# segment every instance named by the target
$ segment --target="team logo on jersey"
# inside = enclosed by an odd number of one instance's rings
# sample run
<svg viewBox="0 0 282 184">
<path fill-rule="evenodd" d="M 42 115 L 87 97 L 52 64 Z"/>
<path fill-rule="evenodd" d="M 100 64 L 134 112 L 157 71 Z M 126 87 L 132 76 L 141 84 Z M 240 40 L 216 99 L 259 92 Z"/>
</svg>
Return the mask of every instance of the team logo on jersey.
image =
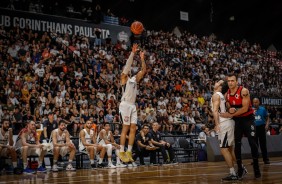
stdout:
<svg viewBox="0 0 282 184">
<path fill-rule="evenodd" d="M 235 94 L 235 98 L 238 99 L 239 99 L 239 95 L 237 94 Z"/>
<path fill-rule="evenodd" d="M 124 122 L 128 122 L 129 120 L 129 116 L 125 116 L 124 118 Z"/>
<path fill-rule="evenodd" d="M 251 124 L 251 130 L 254 130 L 255 129 L 253 124 L 252 126 Z"/>
<path fill-rule="evenodd" d="M 6 140 L 8 140 L 8 136 L 10 135 L 6 134 L 5 134 L 4 138 L 4 142 Z"/>
</svg>

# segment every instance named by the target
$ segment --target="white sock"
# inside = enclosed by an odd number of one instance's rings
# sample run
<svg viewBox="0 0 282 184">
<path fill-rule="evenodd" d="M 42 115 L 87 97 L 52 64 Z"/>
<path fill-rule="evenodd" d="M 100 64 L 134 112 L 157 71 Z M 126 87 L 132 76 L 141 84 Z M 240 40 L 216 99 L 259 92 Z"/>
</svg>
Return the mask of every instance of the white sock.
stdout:
<svg viewBox="0 0 282 184">
<path fill-rule="evenodd" d="M 109 166 L 112 162 L 112 159 L 110 158 L 108 158 L 108 164 Z"/>
<path fill-rule="evenodd" d="M 39 160 L 38 167 L 42 166 L 42 161 L 40 161 Z"/>
<path fill-rule="evenodd" d="M 93 164 L 94 164 L 94 159 L 90 159 L 90 163 Z"/>
<path fill-rule="evenodd" d="M 124 148 L 125 146 L 124 145 L 120 145 L 120 152 L 124 152 Z"/>
<path fill-rule="evenodd" d="M 103 158 L 99 158 L 99 162 L 97 163 L 101 164 L 103 162 Z"/>
<path fill-rule="evenodd" d="M 128 150 L 126 151 L 132 152 L 132 148 L 133 146 L 132 145 L 128 145 Z"/>
<path fill-rule="evenodd" d="M 27 163 L 23 163 L 24 169 L 27 168 Z"/>
<path fill-rule="evenodd" d="M 231 168 L 230 169 L 230 174 L 232 175 L 236 175 L 236 173 L 234 167 L 233 167 Z"/>
<path fill-rule="evenodd" d="M 120 158 L 118 157 L 116 157 L 116 163 L 118 164 L 122 163 L 120 161 Z"/>
</svg>

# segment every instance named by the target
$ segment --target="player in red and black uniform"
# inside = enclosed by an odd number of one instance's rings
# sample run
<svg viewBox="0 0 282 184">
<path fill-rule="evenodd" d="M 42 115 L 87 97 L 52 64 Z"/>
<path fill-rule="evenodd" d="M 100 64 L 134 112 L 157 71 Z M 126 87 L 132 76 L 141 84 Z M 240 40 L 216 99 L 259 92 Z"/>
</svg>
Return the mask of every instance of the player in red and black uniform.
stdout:
<svg viewBox="0 0 282 184">
<path fill-rule="evenodd" d="M 256 132 L 254 120 L 254 113 L 251 104 L 249 90 L 242 86 L 238 86 L 237 75 L 233 74 L 229 74 L 227 78 L 228 85 L 229 89 L 225 95 L 228 104 L 230 108 L 229 108 L 228 112 L 220 114 L 221 117 L 229 118 L 233 118 L 235 121 L 235 155 L 237 160 L 238 168 L 238 178 L 242 178 L 247 172 L 245 168 L 242 164 L 241 151 L 241 139 L 244 134 L 248 139 L 249 144 L 251 148 L 251 152 L 253 160 L 253 166 L 255 177 L 260 179 L 261 175 L 258 162 L 258 148 L 255 137 Z"/>
</svg>

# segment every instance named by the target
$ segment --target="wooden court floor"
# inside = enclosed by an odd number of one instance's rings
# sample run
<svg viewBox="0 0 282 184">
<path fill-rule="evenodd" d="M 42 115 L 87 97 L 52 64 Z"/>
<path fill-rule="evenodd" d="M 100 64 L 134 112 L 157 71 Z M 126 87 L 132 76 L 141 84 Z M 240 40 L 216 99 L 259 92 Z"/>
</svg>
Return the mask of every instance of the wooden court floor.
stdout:
<svg viewBox="0 0 282 184">
<path fill-rule="evenodd" d="M 0 183 L 51 183 L 79 183 L 84 184 L 88 183 L 95 184 L 93 183 L 110 184 L 176 184 L 196 184 L 215 183 L 213 184 L 222 183 L 220 179 L 228 174 L 228 170 L 224 162 L 195 162 L 193 163 L 181 163 L 172 165 L 152 166 L 142 166 L 134 168 L 101 169 L 97 170 L 86 169 L 82 169 L 72 172 L 61 171 L 57 173 L 50 172 L 44 173 L 46 174 L 41 173 L 30 175 L 0 175 Z M 262 175 L 261 179 L 254 179 L 253 168 L 252 170 L 251 160 L 243 160 L 249 172 L 242 181 L 230 182 L 223 182 L 226 183 L 253 184 L 282 184 L 282 157 L 272 157 L 270 165 L 264 165 L 261 161 L 260 163 Z"/>
</svg>

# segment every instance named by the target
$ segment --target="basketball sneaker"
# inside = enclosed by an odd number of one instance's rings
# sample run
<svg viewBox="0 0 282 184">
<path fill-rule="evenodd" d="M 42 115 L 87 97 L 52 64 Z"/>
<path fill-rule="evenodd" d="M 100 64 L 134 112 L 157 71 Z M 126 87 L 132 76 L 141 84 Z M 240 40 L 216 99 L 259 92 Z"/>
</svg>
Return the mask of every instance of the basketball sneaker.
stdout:
<svg viewBox="0 0 282 184">
<path fill-rule="evenodd" d="M 108 163 L 108 168 L 109 168 L 113 169 L 117 167 L 111 163 L 109 165 Z"/>
<path fill-rule="evenodd" d="M 239 179 L 238 176 L 231 174 L 229 175 L 228 176 L 221 179 L 223 181 L 235 181 Z"/>
<path fill-rule="evenodd" d="M 95 163 L 91 164 L 91 169 L 96 169 L 97 168 Z"/>
<path fill-rule="evenodd" d="M 127 165 L 120 163 L 116 163 L 116 167 L 118 168 L 122 168 L 127 167 Z"/>
<path fill-rule="evenodd" d="M 128 159 L 128 162 L 134 162 L 134 161 L 132 157 L 132 153 L 133 152 L 127 151 L 125 152 Z"/>
<path fill-rule="evenodd" d="M 248 172 L 246 168 L 245 167 L 244 165 L 242 168 L 243 169 L 238 169 L 238 174 L 237 172 L 238 179 L 240 179 L 241 180 Z"/>
<path fill-rule="evenodd" d="M 24 174 L 35 174 L 35 171 L 29 168 L 25 168 L 23 171 Z"/>
<path fill-rule="evenodd" d="M 254 168 L 254 172 L 255 178 L 260 178 L 261 177 L 261 173 L 259 168 L 255 169 Z"/>
<path fill-rule="evenodd" d="M 100 165 L 98 162 L 97 167 L 98 168 L 105 168 L 106 167 L 104 163 L 100 163 Z"/>
<path fill-rule="evenodd" d="M 13 167 L 9 165 L 9 166 L 6 167 L 5 170 L 7 174 L 13 174 L 14 172 L 14 168 Z"/>
<path fill-rule="evenodd" d="M 46 168 L 45 168 L 42 166 L 41 166 L 37 168 L 37 172 L 42 172 L 43 173 L 47 172 Z"/>
<path fill-rule="evenodd" d="M 123 161 L 125 163 L 129 162 L 129 160 L 126 153 L 128 152 L 119 152 L 118 156 L 122 162 Z"/>
<path fill-rule="evenodd" d="M 52 170 L 54 172 L 58 172 L 58 170 L 59 170 L 57 165 L 53 165 Z"/>
<path fill-rule="evenodd" d="M 137 164 L 134 162 L 130 162 L 128 165 L 128 167 L 137 167 Z"/>
<path fill-rule="evenodd" d="M 68 164 L 67 168 L 66 166 L 66 171 L 76 171 L 76 169 L 70 164 Z"/>
</svg>

